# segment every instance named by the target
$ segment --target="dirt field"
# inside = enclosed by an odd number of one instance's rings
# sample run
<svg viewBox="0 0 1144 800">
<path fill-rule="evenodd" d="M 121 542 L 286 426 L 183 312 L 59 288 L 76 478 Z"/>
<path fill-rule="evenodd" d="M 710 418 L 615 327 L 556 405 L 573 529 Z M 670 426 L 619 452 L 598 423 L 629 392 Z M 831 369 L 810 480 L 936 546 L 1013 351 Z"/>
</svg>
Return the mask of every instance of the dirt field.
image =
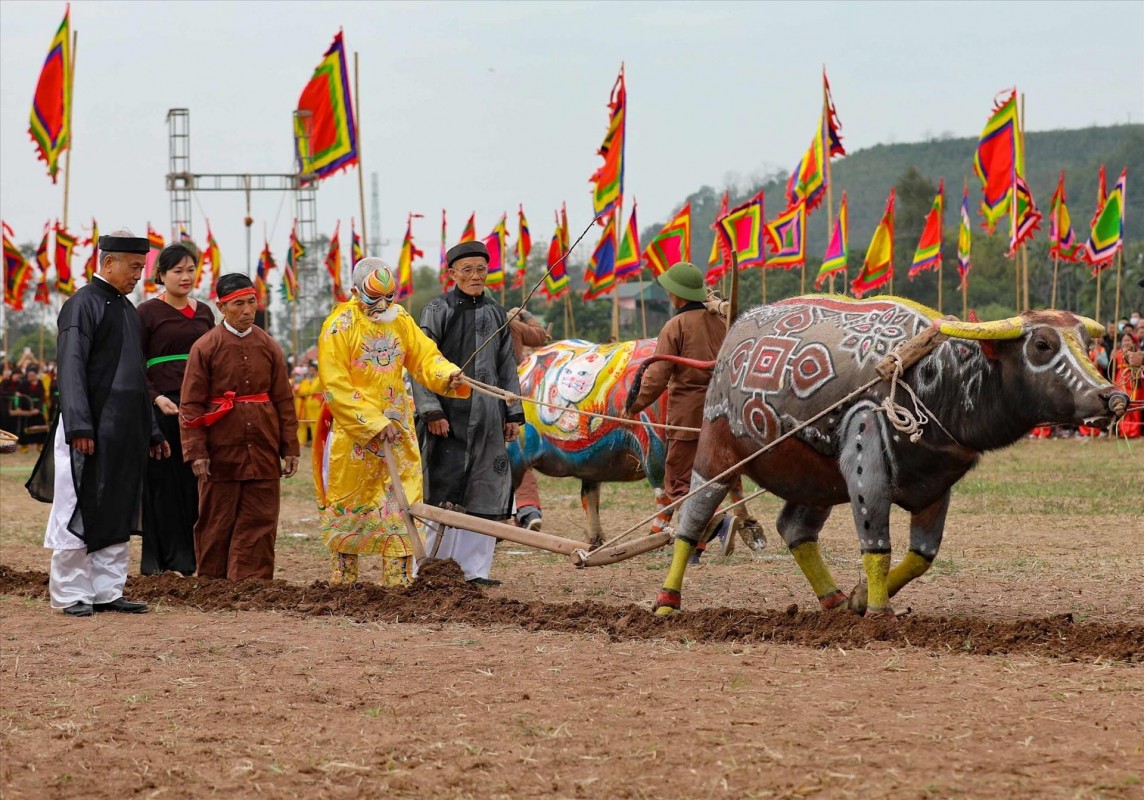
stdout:
<svg viewBox="0 0 1144 800">
<path fill-rule="evenodd" d="M 32 454 L 0 457 L 0 784 L 3 798 L 499 797 L 1144 798 L 1144 505 L 1139 488 L 1142 445 L 1029 440 L 994 456 L 958 487 L 936 568 L 896 599 L 897 624 L 822 612 L 771 528 L 778 501 L 764 497 L 751 505 L 772 538 L 767 553 L 711 557 L 688 571 L 682 617 L 662 621 L 648 611 L 667 568 L 667 550 L 590 571 L 575 571 L 564 558 L 501 542 L 493 572 L 505 585 L 483 591 L 465 584 L 453 565 L 434 565 L 410 591 L 385 591 L 371 585 L 330 589 L 308 477 L 289 481 L 279 532 L 277 582 L 239 585 L 171 575 L 130 580 L 127 596 L 154 602 L 154 613 L 139 617 L 108 614 L 75 621 L 50 610 L 46 601 L 47 552 L 40 545 L 48 507 L 31 501 L 22 488 Z M 828 561 L 845 588 L 855 582 L 861 566 L 848 510 L 838 508 L 823 537 Z M 570 536 L 583 526 L 576 483 L 542 479 L 546 530 Z M 604 527 L 617 532 L 649 512 L 647 487 L 605 486 Z M 894 539 L 904 551 L 906 516 L 894 517 Z"/>
</svg>

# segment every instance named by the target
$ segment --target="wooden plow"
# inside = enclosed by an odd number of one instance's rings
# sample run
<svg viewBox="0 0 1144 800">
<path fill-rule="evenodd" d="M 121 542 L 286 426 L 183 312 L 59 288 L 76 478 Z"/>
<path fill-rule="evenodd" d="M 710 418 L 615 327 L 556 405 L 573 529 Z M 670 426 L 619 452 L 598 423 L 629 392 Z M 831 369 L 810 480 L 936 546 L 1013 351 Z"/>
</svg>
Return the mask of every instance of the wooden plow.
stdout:
<svg viewBox="0 0 1144 800">
<path fill-rule="evenodd" d="M 385 442 L 384 452 L 397 502 L 403 514 L 416 559 L 420 561 L 426 557 L 425 548 L 415 524 L 415 518 L 479 533 L 531 547 L 568 556 L 575 567 L 580 568 L 613 564 L 664 546 L 670 541 L 670 536 L 663 532 L 592 551 L 588 550 L 585 542 L 556 536 L 421 503 L 409 503 L 405 495 L 390 443 Z"/>
</svg>

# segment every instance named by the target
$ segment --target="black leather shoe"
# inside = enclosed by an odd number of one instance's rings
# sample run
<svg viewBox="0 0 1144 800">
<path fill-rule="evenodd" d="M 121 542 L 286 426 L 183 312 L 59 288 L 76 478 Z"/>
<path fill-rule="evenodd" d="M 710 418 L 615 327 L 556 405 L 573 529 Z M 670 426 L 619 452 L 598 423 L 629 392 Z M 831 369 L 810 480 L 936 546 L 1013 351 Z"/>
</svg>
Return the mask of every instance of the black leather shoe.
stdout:
<svg viewBox="0 0 1144 800">
<path fill-rule="evenodd" d="M 501 580 L 478 577 L 467 581 L 468 583 L 484 587 L 498 586 L 502 584 Z"/>
<path fill-rule="evenodd" d="M 127 601 L 125 598 L 121 597 L 107 603 L 95 603 L 93 606 L 95 612 L 105 612 L 109 611 L 135 614 L 148 612 L 149 608 L 146 603 Z"/>
<path fill-rule="evenodd" d="M 93 615 L 93 608 L 92 604 L 82 602 L 78 602 L 63 609 L 63 614 L 75 617 L 88 617 Z"/>
</svg>

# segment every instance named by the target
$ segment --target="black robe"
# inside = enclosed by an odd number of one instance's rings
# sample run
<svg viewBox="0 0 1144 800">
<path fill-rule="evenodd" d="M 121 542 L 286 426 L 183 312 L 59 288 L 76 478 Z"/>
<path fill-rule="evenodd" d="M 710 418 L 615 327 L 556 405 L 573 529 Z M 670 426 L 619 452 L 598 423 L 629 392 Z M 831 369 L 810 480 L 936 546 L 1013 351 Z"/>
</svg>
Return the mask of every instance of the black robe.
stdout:
<svg viewBox="0 0 1144 800">
<path fill-rule="evenodd" d="M 75 438 L 93 438 L 95 446 L 94 454 L 86 457 L 73 448 L 69 450 L 77 503 L 67 529 L 86 543 L 88 553 L 128 541 L 131 534 L 141 532 L 141 498 L 150 445 L 165 441 L 152 416 L 136 309 L 125 296 L 103 279 L 95 278 L 64 303 L 58 319 L 57 364 L 61 414 L 65 427 L 65 440 L 70 444 Z M 61 416 L 53 420 L 51 432 L 26 488 L 37 501 L 53 502 L 55 465 L 52 445 Z"/>
<path fill-rule="evenodd" d="M 417 412 L 417 428 L 423 463 L 424 492 L 428 505 L 450 503 L 463 506 L 470 515 L 492 519 L 506 519 L 511 513 L 513 494 L 503 430 L 505 422 L 524 423 L 524 414 L 519 400 L 510 403 L 475 392 L 470 398 L 453 398 L 436 395 L 415 381 L 412 388 Z M 520 395 L 519 377 L 505 309 L 486 294 L 473 298 L 455 288 L 429 302 L 422 311 L 420 328 L 437 344 L 443 356 L 458 365 L 464 365 L 483 343 L 495 334 L 496 338 L 479 351 L 464 371 L 469 377 Z M 427 422 L 446 418 L 451 429 L 445 438 L 427 433 Z"/>
</svg>

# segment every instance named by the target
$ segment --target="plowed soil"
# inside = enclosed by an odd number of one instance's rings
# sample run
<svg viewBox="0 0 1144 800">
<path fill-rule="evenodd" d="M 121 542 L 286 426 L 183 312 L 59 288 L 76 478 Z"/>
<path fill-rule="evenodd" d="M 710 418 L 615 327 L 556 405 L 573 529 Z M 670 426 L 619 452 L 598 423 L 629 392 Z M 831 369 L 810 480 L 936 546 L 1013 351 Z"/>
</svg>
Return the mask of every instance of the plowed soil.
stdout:
<svg viewBox="0 0 1144 800">
<path fill-rule="evenodd" d="M 493 572 L 505 584 L 486 590 L 467 584 L 451 562 L 427 564 L 411 590 L 381 589 L 372 563 L 355 587 L 330 586 L 308 483 L 296 478 L 284 491 L 275 582 L 238 584 L 173 574 L 130 578 L 126 596 L 151 603 L 150 614 L 67 619 L 47 605 L 47 553 L 39 546 L 48 507 L 30 501 L 21 489 L 32 454 L 0 459 L 0 787 L 3 798 L 406 797 L 677 797 L 1144 798 L 1143 506 L 1124 475 L 1139 474 L 1140 456 L 1108 442 L 1027 442 L 992 457 L 962 485 L 951 510 L 942 556 L 930 573 L 895 599 L 896 623 L 821 611 L 770 526 L 779 505 L 765 496 L 753 507 L 772 539 L 764 554 L 708 555 L 687 573 L 683 615 L 665 620 L 649 613 L 669 557 L 663 550 L 608 567 L 575 571 L 566 559 L 502 541 Z M 582 524 L 575 482 L 542 479 L 546 532 L 576 537 Z M 824 533 L 824 549 L 836 577 L 848 587 L 861 571 L 848 514 L 839 508 Z M 632 484 L 605 487 L 604 526 L 616 532 L 647 514 L 650 491 Z M 894 520 L 895 542 L 907 541 L 905 516 Z"/>
</svg>

